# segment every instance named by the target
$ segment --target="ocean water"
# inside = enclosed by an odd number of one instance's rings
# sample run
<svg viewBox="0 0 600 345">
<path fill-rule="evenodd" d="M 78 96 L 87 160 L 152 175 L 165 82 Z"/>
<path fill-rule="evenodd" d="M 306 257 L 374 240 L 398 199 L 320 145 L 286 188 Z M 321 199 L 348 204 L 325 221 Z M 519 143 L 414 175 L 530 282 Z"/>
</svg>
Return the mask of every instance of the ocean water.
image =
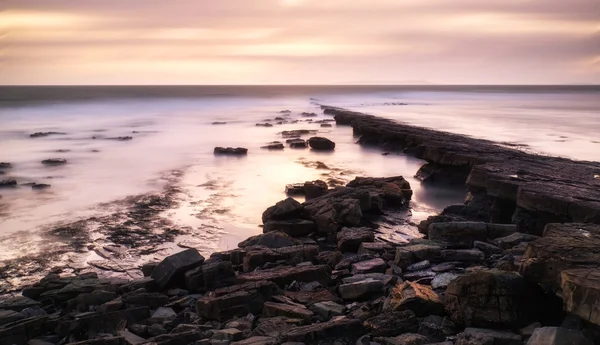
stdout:
<svg viewBox="0 0 600 345">
<path fill-rule="evenodd" d="M 600 87 L 387 87 L 342 86 L 332 87 L 243 87 L 205 86 L 194 87 L 0 87 L 0 162 L 10 162 L 15 166 L 0 178 L 14 178 L 20 183 L 34 182 L 52 184 L 47 191 L 33 191 L 29 186 L 0 190 L 0 261 L 44 253 L 49 245 L 42 232 L 50 224 L 81 219 L 106 212 L 101 205 L 135 195 L 159 191 L 165 186 L 164 174 L 175 170 L 180 172 L 176 185 L 181 191 L 180 204 L 163 215 L 178 224 L 192 228 L 191 237 L 198 234 L 198 249 L 205 254 L 234 247 L 241 240 L 260 232 L 260 216 L 265 209 L 285 197 L 285 184 L 331 178 L 348 181 L 357 176 L 406 176 L 415 191 L 410 218 L 414 224 L 450 204 L 463 201 L 462 191 L 425 189 L 412 177 L 424 162 L 399 154 L 383 156 L 379 149 L 358 146 L 349 126 L 321 128 L 319 124 L 309 123 L 299 113 L 316 112 L 319 120 L 331 118 L 320 111 L 318 104 L 334 105 L 390 118 L 404 122 L 493 140 L 534 152 L 583 160 L 600 160 Z M 266 150 L 259 148 L 272 140 L 281 140 L 280 131 L 310 128 L 337 142 L 336 150 L 328 154 L 307 149 Z M 226 157 L 213 155 L 214 146 L 239 146 L 249 148 L 248 157 Z M 254 126 L 281 115 L 283 109 L 291 110 L 289 120 L 300 120 L 267 128 Z M 417 235 L 413 226 L 399 225 L 394 231 L 403 239 Z M 52 157 L 68 159 L 65 166 L 47 167 L 39 162 Z M 49 131 L 66 133 L 40 138 L 29 138 L 31 133 Z M 333 168 L 334 172 L 315 169 L 310 163 L 320 161 Z M 133 136 L 129 141 L 110 140 L 121 136 Z M 102 242 L 103 238 L 99 235 L 92 240 Z M 211 125 L 222 120 L 227 125 Z"/>
</svg>

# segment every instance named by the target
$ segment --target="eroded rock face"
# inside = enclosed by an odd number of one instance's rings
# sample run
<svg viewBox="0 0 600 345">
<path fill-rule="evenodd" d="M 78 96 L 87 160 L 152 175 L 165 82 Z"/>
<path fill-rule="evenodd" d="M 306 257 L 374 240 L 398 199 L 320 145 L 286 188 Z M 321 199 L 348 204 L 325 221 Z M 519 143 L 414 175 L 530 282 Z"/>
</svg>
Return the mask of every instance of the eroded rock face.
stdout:
<svg viewBox="0 0 600 345">
<path fill-rule="evenodd" d="M 600 268 L 592 269 L 577 269 L 565 270 L 561 272 L 562 288 L 562 294 L 564 303 L 564 307 L 567 312 L 572 313 L 579 316 L 583 319 L 597 325 L 600 325 Z"/>
<path fill-rule="evenodd" d="M 543 237 L 529 243 L 525 252 L 520 272 L 526 279 L 549 286 L 555 290 L 559 290 L 561 286 L 560 273 L 565 270 L 579 268 L 595 268 L 600 260 L 600 225 L 572 223 L 573 224 L 548 224 L 545 228 Z"/>
<path fill-rule="evenodd" d="M 540 319 L 545 311 L 549 310 L 553 305 L 544 299 L 544 292 L 535 284 L 529 283 L 516 273 L 493 270 L 482 270 L 467 274 L 452 281 L 447 288 L 444 301 L 446 311 L 454 322 L 471 327 L 487 327 L 498 328 L 523 327 L 536 320 Z"/>
</svg>

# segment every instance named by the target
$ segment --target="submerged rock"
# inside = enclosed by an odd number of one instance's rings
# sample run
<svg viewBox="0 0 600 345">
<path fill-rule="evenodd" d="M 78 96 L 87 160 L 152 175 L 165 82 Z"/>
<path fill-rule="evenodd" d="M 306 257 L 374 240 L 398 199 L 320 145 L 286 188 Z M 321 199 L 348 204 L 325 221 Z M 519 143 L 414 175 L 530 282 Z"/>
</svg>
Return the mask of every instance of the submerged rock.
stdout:
<svg viewBox="0 0 600 345">
<path fill-rule="evenodd" d="M 220 122 L 216 121 L 218 122 L 213 122 L 212 125 L 224 125 L 228 123 L 226 122 Z"/>
<path fill-rule="evenodd" d="M 221 155 L 219 154 L 226 155 L 245 155 L 248 153 L 248 149 L 239 147 L 238 148 L 226 147 L 228 148 L 220 147 L 215 147 L 214 150 L 214 154 L 217 155 Z"/>
<path fill-rule="evenodd" d="M 0 188 L 16 188 L 17 186 L 17 181 L 13 179 L 6 179 L 4 180 L 0 180 Z"/>
<path fill-rule="evenodd" d="M 47 189 L 48 188 L 52 186 L 49 184 L 43 184 L 35 183 L 31 185 L 31 188 L 35 190 Z"/>
<path fill-rule="evenodd" d="M 284 148 L 284 144 L 278 141 L 274 141 L 274 142 L 269 143 L 266 145 L 261 147 L 262 149 L 275 150 L 283 150 Z"/>
<path fill-rule="evenodd" d="M 332 141 L 326 138 L 322 137 L 310 137 L 312 138 L 308 139 L 308 143 L 311 148 L 315 150 L 326 151 L 330 151 L 335 149 L 335 143 Z"/>
<path fill-rule="evenodd" d="M 0 169 L 8 169 L 12 168 L 12 164 L 7 162 L 0 162 Z"/>
<path fill-rule="evenodd" d="M 273 125 L 269 123 L 257 123 L 256 126 L 261 127 L 273 127 Z"/>
<path fill-rule="evenodd" d="M 286 141 L 290 146 L 292 148 L 305 148 L 307 147 L 307 143 L 305 140 L 297 138 L 298 139 L 286 140 Z"/>
<path fill-rule="evenodd" d="M 60 132 L 35 132 L 37 133 L 30 134 L 31 139 L 32 138 L 45 137 L 52 135 L 66 135 L 66 133 Z"/>
<path fill-rule="evenodd" d="M 49 166 L 59 165 L 63 165 L 67 163 L 67 160 L 62 158 L 49 158 L 51 159 L 47 159 L 40 162 L 43 164 Z"/>
</svg>

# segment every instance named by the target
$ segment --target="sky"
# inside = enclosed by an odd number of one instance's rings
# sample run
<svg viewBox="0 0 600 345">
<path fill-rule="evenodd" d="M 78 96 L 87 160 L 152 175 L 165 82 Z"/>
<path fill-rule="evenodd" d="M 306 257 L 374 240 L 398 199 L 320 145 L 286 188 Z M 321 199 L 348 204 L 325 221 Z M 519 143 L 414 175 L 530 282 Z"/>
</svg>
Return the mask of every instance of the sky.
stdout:
<svg viewBox="0 0 600 345">
<path fill-rule="evenodd" d="M 0 0 L 0 85 L 180 84 L 576 84 L 600 84 L 600 0 L 168 0 Z"/>
</svg>

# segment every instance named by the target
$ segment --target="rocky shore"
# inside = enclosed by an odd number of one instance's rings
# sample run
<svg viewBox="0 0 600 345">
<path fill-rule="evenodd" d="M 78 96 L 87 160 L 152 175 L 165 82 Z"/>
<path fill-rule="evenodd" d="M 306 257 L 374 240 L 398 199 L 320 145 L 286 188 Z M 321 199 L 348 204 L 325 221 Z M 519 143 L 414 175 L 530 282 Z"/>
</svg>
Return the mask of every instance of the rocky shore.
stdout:
<svg viewBox="0 0 600 345">
<path fill-rule="evenodd" d="M 191 248 L 139 268 L 145 278 L 130 280 L 100 277 L 94 272 L 63 276 L 53 272 L 18 294 L 0 296 L 0 344 L 60 344 L 263 345 L 274 344 L 505 345 L 600 344 L 600 248 L 600 164 L 533 155 L 485 141 L 401 124 L 392 121 L 331 107 L 323 107 L 326 114 L 333 114 L 338 125 L 351 125 L 361 144 L 382 146 L 387 151 L 400 151 L 428 161 L 417 174 L 423 182 L 444 185 L 466 184 L 469 191 L 464 205 L 453 205 L 418 225 L 424 237 L 401 243 L 381 240 L 372 219 L 408 209 L 412 195 L 411 185 L 402 177 L 357 178 L 344 186 L 326 190 L 320 188 L 302 204 L 289 197 L 263 211 L 263 233 L 241 242 L 236 249 L 214 253 L 207 259 Z M 314 181 L 302 185 L 305 192 L 327 184 Z"/>
</svg>

